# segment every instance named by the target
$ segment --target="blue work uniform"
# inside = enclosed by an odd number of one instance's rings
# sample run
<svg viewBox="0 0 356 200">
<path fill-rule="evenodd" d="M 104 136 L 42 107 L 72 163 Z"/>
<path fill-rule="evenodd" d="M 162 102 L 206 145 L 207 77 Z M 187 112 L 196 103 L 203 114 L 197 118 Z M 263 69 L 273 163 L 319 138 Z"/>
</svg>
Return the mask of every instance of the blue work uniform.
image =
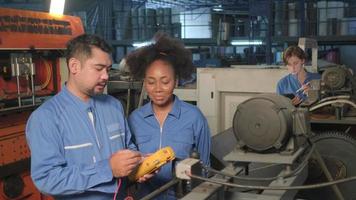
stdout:
<svg viewBox="0 0 356 200">
<path fill-rule="evenodd" d="M 296 75 L 290 73 L 284 77 L 278 82 L 276 91 L 278 95 L 289 94 L 294 94 L 294 96 L 298 96 L 302 101 L 305 101 L 307 98 L 307 96 L 304 92 L 303 94 L 303 90 L 298 91 L 302 86 L 302 85 L 299 81 Z M 312 80 L 319 79 L 321 78 L 320 74 L 307 72 L 305 82 L 304 80 L 303 85 L 306 84 Z"/>
<path fill-rule="evenodd" d="M 47 101 L 32 113 L 28 121 L 26 129 L 26 136 L 31 152 L 31 175 L 34 182 L 38 189 L 42 192 L 53 196 L 57 199 L 84 200 L 112 200 L 117 186 L 117 179 L 113 177 L 109 161 L 111 155 L 117 151 L 123 149 L 136 149 L 136 146 L 131 141 L 131 134 L 124 116 L 122 105 L 113 97 L 106 95 L 100 95 L 92 97 L 87 103 L 75 96 L 64 86 L 62 91 Z M 123 199 L 125 189 L 126 181 L 123 177 L 119 193 L 119 199 Z M 93 119 L 91 120 L 88 113 L 91 112 Z"/>
<path fill-rule="evenodd" d="M 210 132 L 207 121 L 199 109 L 195 106 L 182 101 L 176 96 L 174 96 L 174 102 L 172 108 L 164 122 L 162 128 L 160 125 L 154 114 L 151 102 L 136 110 L 129 116 L 129 123 L 134 139 L 139 151 L 142 153 L 153 153 L 159 149 L 168 146 L 172 147 L 178 159 L 184 159 L 189 157 L 192 150 L 194 149 L 198 151 L 200 155 L 200 159 L 204 165 L 210 166 L 210 144 L 211 146 Z M 174 173 L 173 162 L 171 162 L 163 166 L 155 176 L 146 182 L 140 185 L 140 195 L 142 196 L 156 189 L 172 179 L 172 173 Z M 169 190 L 168 192 L 164 193 L 155 199 L 175 199 L 173 190 Z"/>
</svg>

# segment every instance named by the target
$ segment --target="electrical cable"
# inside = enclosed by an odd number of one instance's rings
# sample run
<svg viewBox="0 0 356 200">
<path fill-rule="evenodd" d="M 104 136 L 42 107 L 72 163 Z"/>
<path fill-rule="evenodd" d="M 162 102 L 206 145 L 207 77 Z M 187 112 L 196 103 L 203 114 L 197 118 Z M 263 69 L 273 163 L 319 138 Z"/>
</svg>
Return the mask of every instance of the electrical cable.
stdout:
<svg viewBox="0 0 356 200">
<path fill-rule="evenodd" d="M 116 200 L 118 192 L 119 192 L 121 185 L 121 183 L 122 181 L 120 177 L 118 180 L 118 185 L 116 190 L 114 196 L 113 200 Z"/>
<path fill-rule="evenodd" d="M 274 167 L 279 165 L 283 165 L 280 163 L 276 163 L 278 164 L 271 164 L 260 167 L 256 167 L 256 168 L 249 169 L 249 172 L 258 171 L 264 169 L 271 168 L 269 167 Z"/>
<path fill-rule="evenodd" d="M 237 176 L 224 172 L 219 171 L 214 169 L 207 166 L 203 166 L 204 169 L 213 173 L 222 175 L 230 177 L 241 180 L 252 181 L 272 181 L 281 178 L 286 178 L 290 177 L 294 175 L 308 164 L 308 161 L 311 155 L 314 151 L 314 146 L 313 144 L 310 150 L 301 164 L 300 164 L 294 169 L 289 173 L 281 176 L 268 177 L 260 178 L 247 177 Z M 276 164 L 272 164 L 274 165 L 269 165 L 269 167 L 276 166 Z M 280 165 L 282 164 L 277 164 Z M 263 169 L 262 166 L 261 168 Z"/>
<path fill-rule="evenodd" d="M 262 186 L 244 185 L 232 183 L 228 183 L 217 180 L 202 177 L 202 176 L 191 174 L 186 173 L 188 177 L 194 178 L 199 180 L 227 186 L 239 188 L 244 188 L 262 190 L 303 190 L 320 188 L 342 183 L 353 181 L 356 181 L 356 176 L 354 176 L 329 182 L 314 184 L 299 186 Z"/>
</svg>

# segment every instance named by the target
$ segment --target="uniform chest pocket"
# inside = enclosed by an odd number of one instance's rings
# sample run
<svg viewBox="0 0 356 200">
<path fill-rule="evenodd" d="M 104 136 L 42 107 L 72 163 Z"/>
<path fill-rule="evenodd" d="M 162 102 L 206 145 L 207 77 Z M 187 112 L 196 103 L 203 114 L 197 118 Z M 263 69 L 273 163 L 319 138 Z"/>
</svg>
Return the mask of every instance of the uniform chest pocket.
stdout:
<svg viewBox="0 0 356 200">
<path fill-rule="evenodd" d="M 152 136 L 150 135 L 138 135 L 140 136 L 135 136 L 136 142 L 138 144 L 144 144 L 150 141 L 151 141 Z"/>
<path fill-rule="evenodd" d="M 136 135 L 135 138 L 135 142 L 139 150 L 140 151 L 144 153 L 152 153 L 157 146 L 151 142 L 152 138 L 152 135 Z"/>
<path fill-rule="evenodd" d="M 92 143 L 88 142 L 89 143 L 73 144 L 64 146 L 66 160 L 68 163 L 68 165 L 77 164 L 89 164 L 94 163 L 96 162 L 94 154 L 94 148 Z"/>
<path fill-rule="evenodd" d="M 107 126 L 109 141 L 110 141 L 111 149 L 112 153 L 113 153 L 125 147 L 125 134 L 124 130 L 120 127 L 119 123 L 115 123 Z"/>
<path fill-rule="evenodd" d="M 168 137 L 171 137 L 174 142 L 188 144 L 194 144 L 194 139 L 193 132 L 190 130 L 183 131 L 185 130 L 181 131 L 178 132 L 173 135 Z"/>
<path fill-rule="evenodd" d="M 183 159 L 189 157 L 189 155 L 193 147 L 194 141 L 194 139 L 193 132 L 189 131 L 182 131 L 180 132 L 175 134 L 171 136 L 170 135 L 171 141 L 170 147 L 171 146 L 172 146 L 175 152 L 177 157 Z"/>
</svg>

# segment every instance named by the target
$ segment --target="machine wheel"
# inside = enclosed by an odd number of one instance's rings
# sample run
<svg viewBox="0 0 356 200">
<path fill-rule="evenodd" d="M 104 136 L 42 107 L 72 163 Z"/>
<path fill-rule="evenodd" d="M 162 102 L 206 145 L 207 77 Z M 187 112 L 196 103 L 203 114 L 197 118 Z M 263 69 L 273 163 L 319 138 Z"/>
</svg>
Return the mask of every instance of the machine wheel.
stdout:
<svg viewBox="0 0 356 200">
<path fill-rule="evenodd" d="M 18 175 L 14 175 L 8 177 L 3 180 L 3 191 L 6 197 L 10 198 L 12 199 L 20 196 L 24 190 L 25 184 L 22 178 Z"/>
<path fill-rule="evenodd" d="M 340 132 L 327 131 L 318 134 L 311 139 L 324 160 L 334 180 L 342 179 L 347 177 L 356 176 L 356 140 L 350 136 L 344 133 Z M 326 187 L 324 188 L 316 189 L 312 190 L 300 191 L 301 198 L 311 199 L 330 200 L 335 200 L 337 199 L 331 187 Z M 327 180 L 318 163 L 312 158 L 309 163 L 308 180 L 307 178 L 306 184 L 313 184 L 322 182 L 326 182 Z M 343 195 L 344 199 L 351 200 L 356 200 L 356 182 L 348 182 L 337 185 L 341 191 Z"/>
</svg>

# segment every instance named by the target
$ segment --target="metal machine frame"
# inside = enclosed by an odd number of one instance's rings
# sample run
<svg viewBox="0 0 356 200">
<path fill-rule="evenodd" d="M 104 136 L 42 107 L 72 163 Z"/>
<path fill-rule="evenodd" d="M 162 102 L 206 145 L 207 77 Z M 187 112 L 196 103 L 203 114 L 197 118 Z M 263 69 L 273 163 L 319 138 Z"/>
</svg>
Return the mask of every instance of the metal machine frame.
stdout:
<svg viewBox="0 0 356 200">
<path fill-rule="evenodd" d="M 79 35 L 85 33 L 80 18 L 71 16 L 53 16 L 48 13 L 4 8 L 0 8 L 0 20 L 2 25 L 0 29 L 0 145 L 0 198 L 5 200 L 25 198 L 31 200 L 51 199 L 38 191 L 32 181 L 30 175 L 30 151 L 27 145 L 25 134 L 26 123 L 32 111 L 38 107 L 44 100 L 57 93 L 61 87 L 61 81 L 64 81 L 65 77 L 61 77 L 60 69 L 63 65 L 62 52 L 65 48 L 67 41 Z"/>
</svg>

